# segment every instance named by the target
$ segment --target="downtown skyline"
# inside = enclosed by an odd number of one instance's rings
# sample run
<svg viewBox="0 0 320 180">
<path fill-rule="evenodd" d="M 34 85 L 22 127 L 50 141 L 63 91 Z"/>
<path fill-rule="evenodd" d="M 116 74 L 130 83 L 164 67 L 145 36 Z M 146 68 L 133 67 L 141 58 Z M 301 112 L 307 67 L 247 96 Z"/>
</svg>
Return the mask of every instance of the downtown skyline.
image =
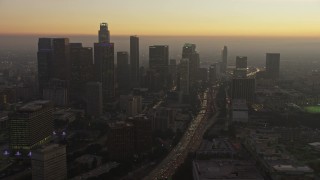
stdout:
<svg viewBox="0 0 320 180">
<path fill-rule="evenodd" d="M 273 0 L 269 1 L 263 0 L 232 0 L 220 1 L 204 0 L 200 1 L 190 0 L 186 1 L 178 0 L 172 2 L 167 0 L 158 2 L 142 0 L 134 1 L 121 1 L 108 2 L 97 0 L 93 4 L 90 1 L 78 0 L 76 5 L 71 5 L 75 1 L 49 1 L 31 0 L 27 2 L 12 0 L 0 0 L 0 17 L 2 24 L 0 31 L 0 35 L 4 35 L 8 34 L 15 35 L 92 35 L 97 33 L 95 28 L 97 23 L 107 21 L 112 28 L 110 33 L 114 35 L 130 35 L 135 34 L 139 35 L 192 36 L 271 36 L 320 37 L 320 15 L 318 12 L 320 6 L 320 2 L 316 0 Z"/>
</svg>

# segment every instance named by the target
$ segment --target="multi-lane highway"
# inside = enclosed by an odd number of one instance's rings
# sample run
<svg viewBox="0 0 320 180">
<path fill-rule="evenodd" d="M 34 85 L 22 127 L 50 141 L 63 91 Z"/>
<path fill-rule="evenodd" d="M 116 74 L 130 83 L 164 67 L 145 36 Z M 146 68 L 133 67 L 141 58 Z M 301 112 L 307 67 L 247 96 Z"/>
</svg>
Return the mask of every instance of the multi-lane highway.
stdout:
<svg viewBox="0 0 320 180">
<path fill-rule="evenodd" d="M 178 144 L 177 144 L 162 162 L 156 166 L 154 170 L 147 176 L 143 179 L 146 180 L 167 179 L 173 175 L 178 167 L 183 163 L 189 152 L 194 152 L 199 146 L 201 142 L 202 137 L 205 131 L 207 122 L 208 120 L 209 110 L 213 101 L 211 96 L 216 93 L 212 91 L 207 90 L 200 96 L 201 102 L 201 107 L 200 111 L 196 117 L 191 121 L 189 126 L 185 133 Z"/>
</svg>

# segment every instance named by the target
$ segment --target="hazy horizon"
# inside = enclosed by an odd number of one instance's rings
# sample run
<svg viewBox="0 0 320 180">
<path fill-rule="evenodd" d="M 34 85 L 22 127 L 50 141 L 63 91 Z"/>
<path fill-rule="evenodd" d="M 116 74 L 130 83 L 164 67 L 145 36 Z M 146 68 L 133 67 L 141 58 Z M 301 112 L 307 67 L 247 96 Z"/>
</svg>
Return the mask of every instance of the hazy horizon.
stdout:
<svg viewBox="0 0 320 180">
<path fill-rule="evenodd" d="M 229 64 L 233 64 L 236 56 L 248 56 L 248 65 L 264 65 L 265 61 L 265 53 L 270 52 L 277 52 L 281 53 L 281 62 L 290 61 L 315 61 L 320 62 L 320 53 L 318 49 L 320 46 L 320 38 L 285 37 L 228 37 L 206 36 L 140 36 L 140 57 L 142 64 L 147 64 L 148 58 L 148 47 L 152 45 L 169 45 L 170 55 L 169 53 L 170 58 L 179 61 L 181 58 L 182 47 L 184 43 L 195 43 L 204 67 L 213 62 L 220 61 L 220 51 L 225 44 L 229 49 Z M 97 41 L 97 35 L 86 35 L 64 36 L 60 35 L 54 36 L 25 35 L 13 36 L 4 36 L 0 35 L 0 51 L 2 55 L 6 53 L 6 51 L 27 53 L 30 57 L 36 60 L 37 44 L 39 37 L 65 37 L 70 39 L 70 42 L 81 42 L 86 47 L 93 47 L 93 43 Z M 111 41 L 115 43 L 115 52 L 120 51 L 129 51 L 129 36 L 111 35 Z"/>
</svg>

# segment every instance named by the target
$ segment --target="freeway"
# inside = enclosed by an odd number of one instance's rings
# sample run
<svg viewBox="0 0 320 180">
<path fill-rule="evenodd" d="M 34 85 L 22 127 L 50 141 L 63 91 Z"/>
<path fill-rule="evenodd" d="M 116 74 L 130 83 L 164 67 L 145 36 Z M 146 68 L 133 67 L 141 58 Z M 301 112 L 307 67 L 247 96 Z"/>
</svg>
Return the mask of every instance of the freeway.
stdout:
<svg viewBox="0 0 320 180">
<path fill-rule="evenodd" d="M 156 166 L 154 170 L 147 176 L 143 179 L 145 180 L 166 179 L 171 177 L 175 172 L 178 167 L 183 163 L 189 152 L 194 152 L 200 145 L 201 140 L 204 133 L 206 129 L 206 125 L 208 120 L 209 110 L 212 100 L 211 100 L 213 92 L 208 89 L 201 96 L 201 107 L 200 111 L 196 117 L 191 121 L 189 126 L 180 141 L 172 150 L 162 162 Z"/>
</svg>

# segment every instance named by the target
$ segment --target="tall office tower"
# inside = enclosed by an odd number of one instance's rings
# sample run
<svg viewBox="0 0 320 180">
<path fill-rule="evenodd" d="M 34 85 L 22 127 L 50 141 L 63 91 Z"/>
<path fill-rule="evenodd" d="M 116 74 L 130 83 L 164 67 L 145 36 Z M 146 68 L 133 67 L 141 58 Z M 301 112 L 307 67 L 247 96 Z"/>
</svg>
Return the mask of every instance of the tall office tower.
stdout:
<svg viewBox="0 0 320 180">
<path fill-rule="evenodd" d="M 179 68 L 179 89 L 182 94 L 189 94 L 190 86 L 190 80 L 189 67 L 190 69 L 189 59 L 185 58 L 180 61 Z"/>
<path fill-rule="evenodd" d="M 43 89 L 44 88 L 46 83 L 50 80 L 51 76 L 51 72 L 50 72 L 53 61 L 53 48 L 52 39 L 50 38 L 39 38 L 38 43 L 38 50 L 37 54 L 38 66 L 38 76 L 39 92 L 41 97 L 42 97 Z"/>
<path fill-rule="evenodd" d="M 176 85 L 177 77 L 177 67 L 176 60 L 174 59 L 170 59 L 169 70 L 169 78 L 170 82 L 169 82 L 171 86 L 175 86 Z"/>
<path fill-rule="evenodd" d="M 133 124 L 131 123 L 126 122 L 122 121 L 120 121 L 113 123 L 109 123 L 108 137 L 107 144 L 108 149 L 110 158 L 113 160 L 127 160 L 133 157 L 134 151 L 134 133 Z"/>
<path fill-rule="evenodd" d="M 120 95 L 127 94 L 130 90 L 130 82 L 133 82 L 131 81 L 130 80 L 130 70 L 128 62 L 129 55 L 128 57 L 128 52 L 123 52 L 123 51 L 121 52 L 117 52 L 117 75 L 118 91 Z"/>
<path fill-rule="evenodd" d="M 267 53 L 266 56 L 266 73 L 267 77 L 273 79 L 277 79 L 279 78 L 280 70 L 280 53 Z"/>
<path fill-rule="evenodd" d="M 33 101 L 22 106 L 15 112 L 9 115 L 10 135 L 10 149 L 14 150 L 25 151 L 29 151 L 42 145 L 46 143 L 51 139 L 51 135 L 53 131 L 53 105 L 48 101 Z"/>
<path fill-rule="evenodd" d="M 51 78 L 55 78 L 63 80 L 70 80 L 71 75 L 70 66 L 71 68 L 70 57 L 70 50 L 69 39 L 67 38 L 54 38 L 53 41 L 53 56 L 54 60 L 51 66 L 52 67 L 52 71 L 51 69 L 52 74 Z"/>
<path fill-rule="evenodd" d="M 96 81 L 102 82 L 103 100 L 103 104 L 107 104 L 107 102 L 115 97 L 115 92 L 114 71 L 114 43 L 112 43 L 108 42 L 109 38 L 109 33 L 107 37 L 108 38 L 101 38 L 101 41 L 98 43 L 94 43 L 94 58 L 96 74 Z M 104 27 L 108 28 L 107 27 L 106 23 L 102 23 L 103 31 L 101 29 L 99 32 L 99 37 L 104 37 L 105 34 L 106 36 L 106 32 L 104 31 Z M 102 32 L 104 32 L 104 36 L 103 34 Z"/>
<path fill-rule="evenodd" d="M 142 97 L 140 96 L 133 96 L 128 99 L 126 111 L 126 115 L 129 117 L 135 116 L 135 115 L 139 114 L 142 110 Z"/>
<path fill-rule="evenodd" d="M 189 59 L 189 65 L 190 83 L 191 85 L 195 83 L 197 80 L 197 76 L 198 70 L 200 67 L 200 60 L 199 55 L 196 50 L 196 46 L 197 45 L 193 44 L 185 43 L 182 50 L 182 58 L 186 58 Z"/>
<path fill-rule="evenodd" d="M 239 69 L 243 69 L 241 68 L 246 69 L 247 67 L 247 57 L 245 56 L 237 56 L 236 59 L 236 68 Z"/>
<path fill-rule="evenodd" d="M 223 48 L 221 54 L 222 58 L 221 71 L 223 73 L 225 73 L 227 69 L 227 64 L 228 50 L 227 46 L 223 46 L 225 47 Z"/>
<path fill-rule="evenodd" d="M 157 45 L 153 46 L 150 46 L 149 49 L 149 68 L 155 72 L 155 76 L 157 76 L 159 77 L 159 81 L 155 82 L 156 84 L 155 90 L 158 91 L 162 90 L 162 89 L 167 87 L 167 82 L 169 63 L 169 46 L 165 45 Z"/>
<path fill-rule="evenodd" d="M 85 101 L 84 96 L 85 98 L 86 92 L 86 83 L 92 81 L 94 81 L 94 76 L 93 55 L 93 49 L 88 47 L 82 47 L 82 43 L 70 43 L 70 52 L 71 68 L 71 72 L 70 93 L 70 97 L 72 100 L 81 101 Z"/>
<path fill-rule="evenodd" d="M 108 24 L 106 23 L 100 23 L 100 29 L 98 33 L 99 41 L 99 43 L 110 43 L 110 33 L 108 29 Z"/>
<path fill-rule="evenodd" d="M 91 117 L 98 117 L 102 115 L 103 109 L 103 105 L 102 98 L 103 100 L 102 93 L 102 84 L 99 82 L 90 82 L 86 84 L 86 108 L 87 114 Z"/>
<path fill-rule="evenodd" d="M 255 79 L 251 78 L 234 78 L 236 79 L 232 79 L 232 90 L 231 88 L 232 95 L 232 99 L 244 99 L 248 102 L 250 103 L 254 101 L 255 87 Z"/>
<path fill-rule="evenodd" d="M 37 55 L 38 61 L 38 65 L 39 87 L 39 91 L 42 98 L 43 94 L 43 90 L 49 80 L 54 79 L 58 79 L 62 80 L 69 81 L 71 77 L 71 71 L 70 66 L 71 68 L 70 58 L 69 39 L 65 38 L 39 38 L 38 45 L 38 51 Z"/>
<path fill-rule="evenodd" d="M 147 116 L 143 115 L 136 115 L 138 116 L 131 117 L 127 120 L 132 123 L 134 127 L 134 138 L 135 152 L 138 154 L 144 153 L 150 151 L 152 148 L 152 121 Z"/>
<path fill-rule="evenodd" d="M 35 180 L 62 180 L 67 179 L 67 168 L 66 151 L 66 147 L 61 145 L 56 144 L 52 144 L 32 152 L 31 160 L 32 168 L 32 179 Z"/>
<path fill-rule="evenodd" d="M 220 77 L 221 67 L 221 63 L 214 63 L 216 64 L 212 64 L 209 68 L 209 81 L 211 84 L 215 84 L 218 79 L 219 81 Z"/>
<path fill-rule="evenodd" d="M 140 78 L 139 69 L 139 37 L 135 36 L 130 36 L 130 58 L 131 76 L 131 85 L 133 88 L 138 87 L 140 86 L 139 82 Z"/>
</svg>

